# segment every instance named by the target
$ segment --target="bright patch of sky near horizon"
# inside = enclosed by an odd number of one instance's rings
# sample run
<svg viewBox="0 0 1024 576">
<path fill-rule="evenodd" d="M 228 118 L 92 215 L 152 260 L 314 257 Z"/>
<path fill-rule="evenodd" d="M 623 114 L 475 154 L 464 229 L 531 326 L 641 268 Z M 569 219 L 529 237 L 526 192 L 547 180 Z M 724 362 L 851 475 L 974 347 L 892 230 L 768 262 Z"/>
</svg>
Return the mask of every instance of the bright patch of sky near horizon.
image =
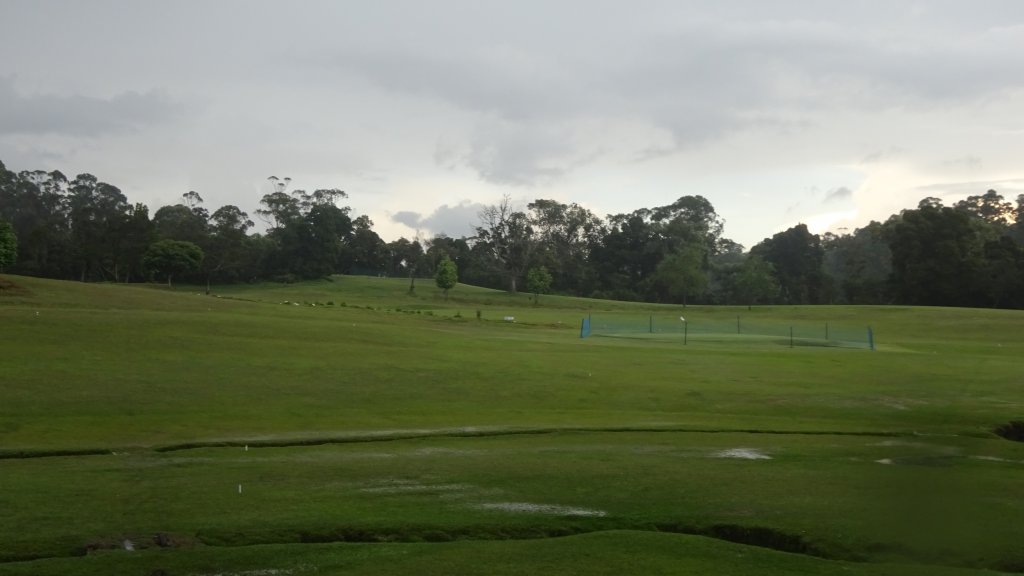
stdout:
<svg viewBox="0 0 1024 576">
<path fill-rule="evenodd" d="M 582 204 L 601 216 L 665 204 L 683 195 L 704 195 L 726 220 L 725 235 L 747 246 L 802 221 L 818 232 L 849 230 L 909 208 L 928 195 L 952 201 L 993 188 L 1011 200 L 1024 191 L 1020 162 L 1024 132 L 1024 4 L 1013 0 L 824 2 L 739 0 L 720 2 L 648 1 L 479 2 L 466 0 L 350 2 L 241 0 L 205 2 L 7 0 L 0 5 L 0 20 L 8 24 L 0 38 L 0 159 L 10 168 L 90 172 L 154 210 L 195 189 L 211 209 L 232 203 L 253 214 L 270 175 L 289 176 L 298 189 L 342 188 L 355 213 L 369 215 L 383 238 L 470 234 L 478 208 L 508 194 L 522 207 L 538 197 Z"/>
</svg>

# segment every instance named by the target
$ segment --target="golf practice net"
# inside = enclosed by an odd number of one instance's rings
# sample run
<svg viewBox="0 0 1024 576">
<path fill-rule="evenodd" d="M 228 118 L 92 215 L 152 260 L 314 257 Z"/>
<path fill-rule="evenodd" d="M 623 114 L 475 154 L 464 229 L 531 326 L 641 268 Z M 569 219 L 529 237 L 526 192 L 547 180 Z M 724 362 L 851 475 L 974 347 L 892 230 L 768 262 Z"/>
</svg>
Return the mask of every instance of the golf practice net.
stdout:
<svg viewBox="0 0 1024 576">
<path fill-rule="evenodd" d="M 581 320 L 579 337 L 584 338 L 596 336 L 655 340 L 660 341 L 677 341 L 681 344 L 698 343 L 720 343 L 726 345 L 772 344 L 790 346 L 815 346 L 875 349 L 873 330 L 869 327 L 859 327 L 828 322 L 767 320 L 739 316 L 709 319 L 698 317 L 659 315 L 635 316 L 589 315 Z"/>
</svg>

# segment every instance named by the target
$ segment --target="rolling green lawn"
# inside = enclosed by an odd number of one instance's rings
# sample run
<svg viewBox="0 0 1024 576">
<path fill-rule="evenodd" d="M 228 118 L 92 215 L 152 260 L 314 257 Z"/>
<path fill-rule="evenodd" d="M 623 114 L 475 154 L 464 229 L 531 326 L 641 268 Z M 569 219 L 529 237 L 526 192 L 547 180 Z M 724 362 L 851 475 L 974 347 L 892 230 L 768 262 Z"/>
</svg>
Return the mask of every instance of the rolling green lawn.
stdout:
<svg viewBox="0 0 1024 576">
<path fill-rule="evenodd" d="M 1024 312 L 894 307 L 672 307 L 549 296 L 516 295 L 459 285 L 447 301 L 424 279 L 410 296 L 407 280 L 340 277 L 318 282 L 217 287 L 210 296 L 198 289 L 79 284 L 4 275 L 12 284 L 0 297 L 0 574 L 72 573 L 265 574 L 421 573 L 426 574 L 640 573 L 797 574 L 981 574 L 980 569 L 1023 571 L 1024 446 L 994 436 L 996 425 L 1024 418 Z M 732 324 L 739 315 L 747 325 L 873 328 L 878 350 L 788 345 L 776 338 L 707 337 L 698 327 Z M 579 321 L 586 315 L 642 324 L 652 316 L 671 318 L 685 314 L 694 338 L 579 338 Z M 167 549 L 155 549 L 154 534 L 166 534 Z"/>
</svg>

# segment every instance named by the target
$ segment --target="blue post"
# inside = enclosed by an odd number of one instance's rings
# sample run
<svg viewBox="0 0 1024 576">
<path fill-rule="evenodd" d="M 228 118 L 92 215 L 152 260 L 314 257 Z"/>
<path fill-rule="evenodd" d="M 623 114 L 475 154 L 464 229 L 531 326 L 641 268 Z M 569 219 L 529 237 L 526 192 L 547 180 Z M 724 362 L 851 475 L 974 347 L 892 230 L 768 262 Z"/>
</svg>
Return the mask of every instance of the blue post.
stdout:
<svg viewBox="0 0 1024 576">
<path fill-rule="evenodd" d="M 580 338 L 584 338 L 590 335 L 590 317 L 588 316 L 587 318 L 583 318 L 581 321 Z"/>
</svg>

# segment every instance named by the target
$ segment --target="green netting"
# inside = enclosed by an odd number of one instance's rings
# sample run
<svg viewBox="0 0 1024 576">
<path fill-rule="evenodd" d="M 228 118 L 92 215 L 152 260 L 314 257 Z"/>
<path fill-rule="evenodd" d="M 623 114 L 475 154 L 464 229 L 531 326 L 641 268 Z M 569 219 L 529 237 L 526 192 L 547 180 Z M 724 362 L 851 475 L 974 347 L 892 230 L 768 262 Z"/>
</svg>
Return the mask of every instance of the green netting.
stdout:
<svg viewBox="0 0 1024 576">
<path fill-rule="evenodd" d="M 825 322 L 797 321 L 789 322 L 767 321 L 762 319 L 737 317 L 726 319 L 687 318 L 667 315 L 651 315 L 643 317 L 606 316 L 591 315 L 581 321 L 581 338 L 596 336 L 673 341 L 684 343 L 720 343 L 728 345 L 771 344 L 790 346 L 825 346 L 874 349 L 873 335 L 869 327 L 858 327 Z"/>
</svg>

